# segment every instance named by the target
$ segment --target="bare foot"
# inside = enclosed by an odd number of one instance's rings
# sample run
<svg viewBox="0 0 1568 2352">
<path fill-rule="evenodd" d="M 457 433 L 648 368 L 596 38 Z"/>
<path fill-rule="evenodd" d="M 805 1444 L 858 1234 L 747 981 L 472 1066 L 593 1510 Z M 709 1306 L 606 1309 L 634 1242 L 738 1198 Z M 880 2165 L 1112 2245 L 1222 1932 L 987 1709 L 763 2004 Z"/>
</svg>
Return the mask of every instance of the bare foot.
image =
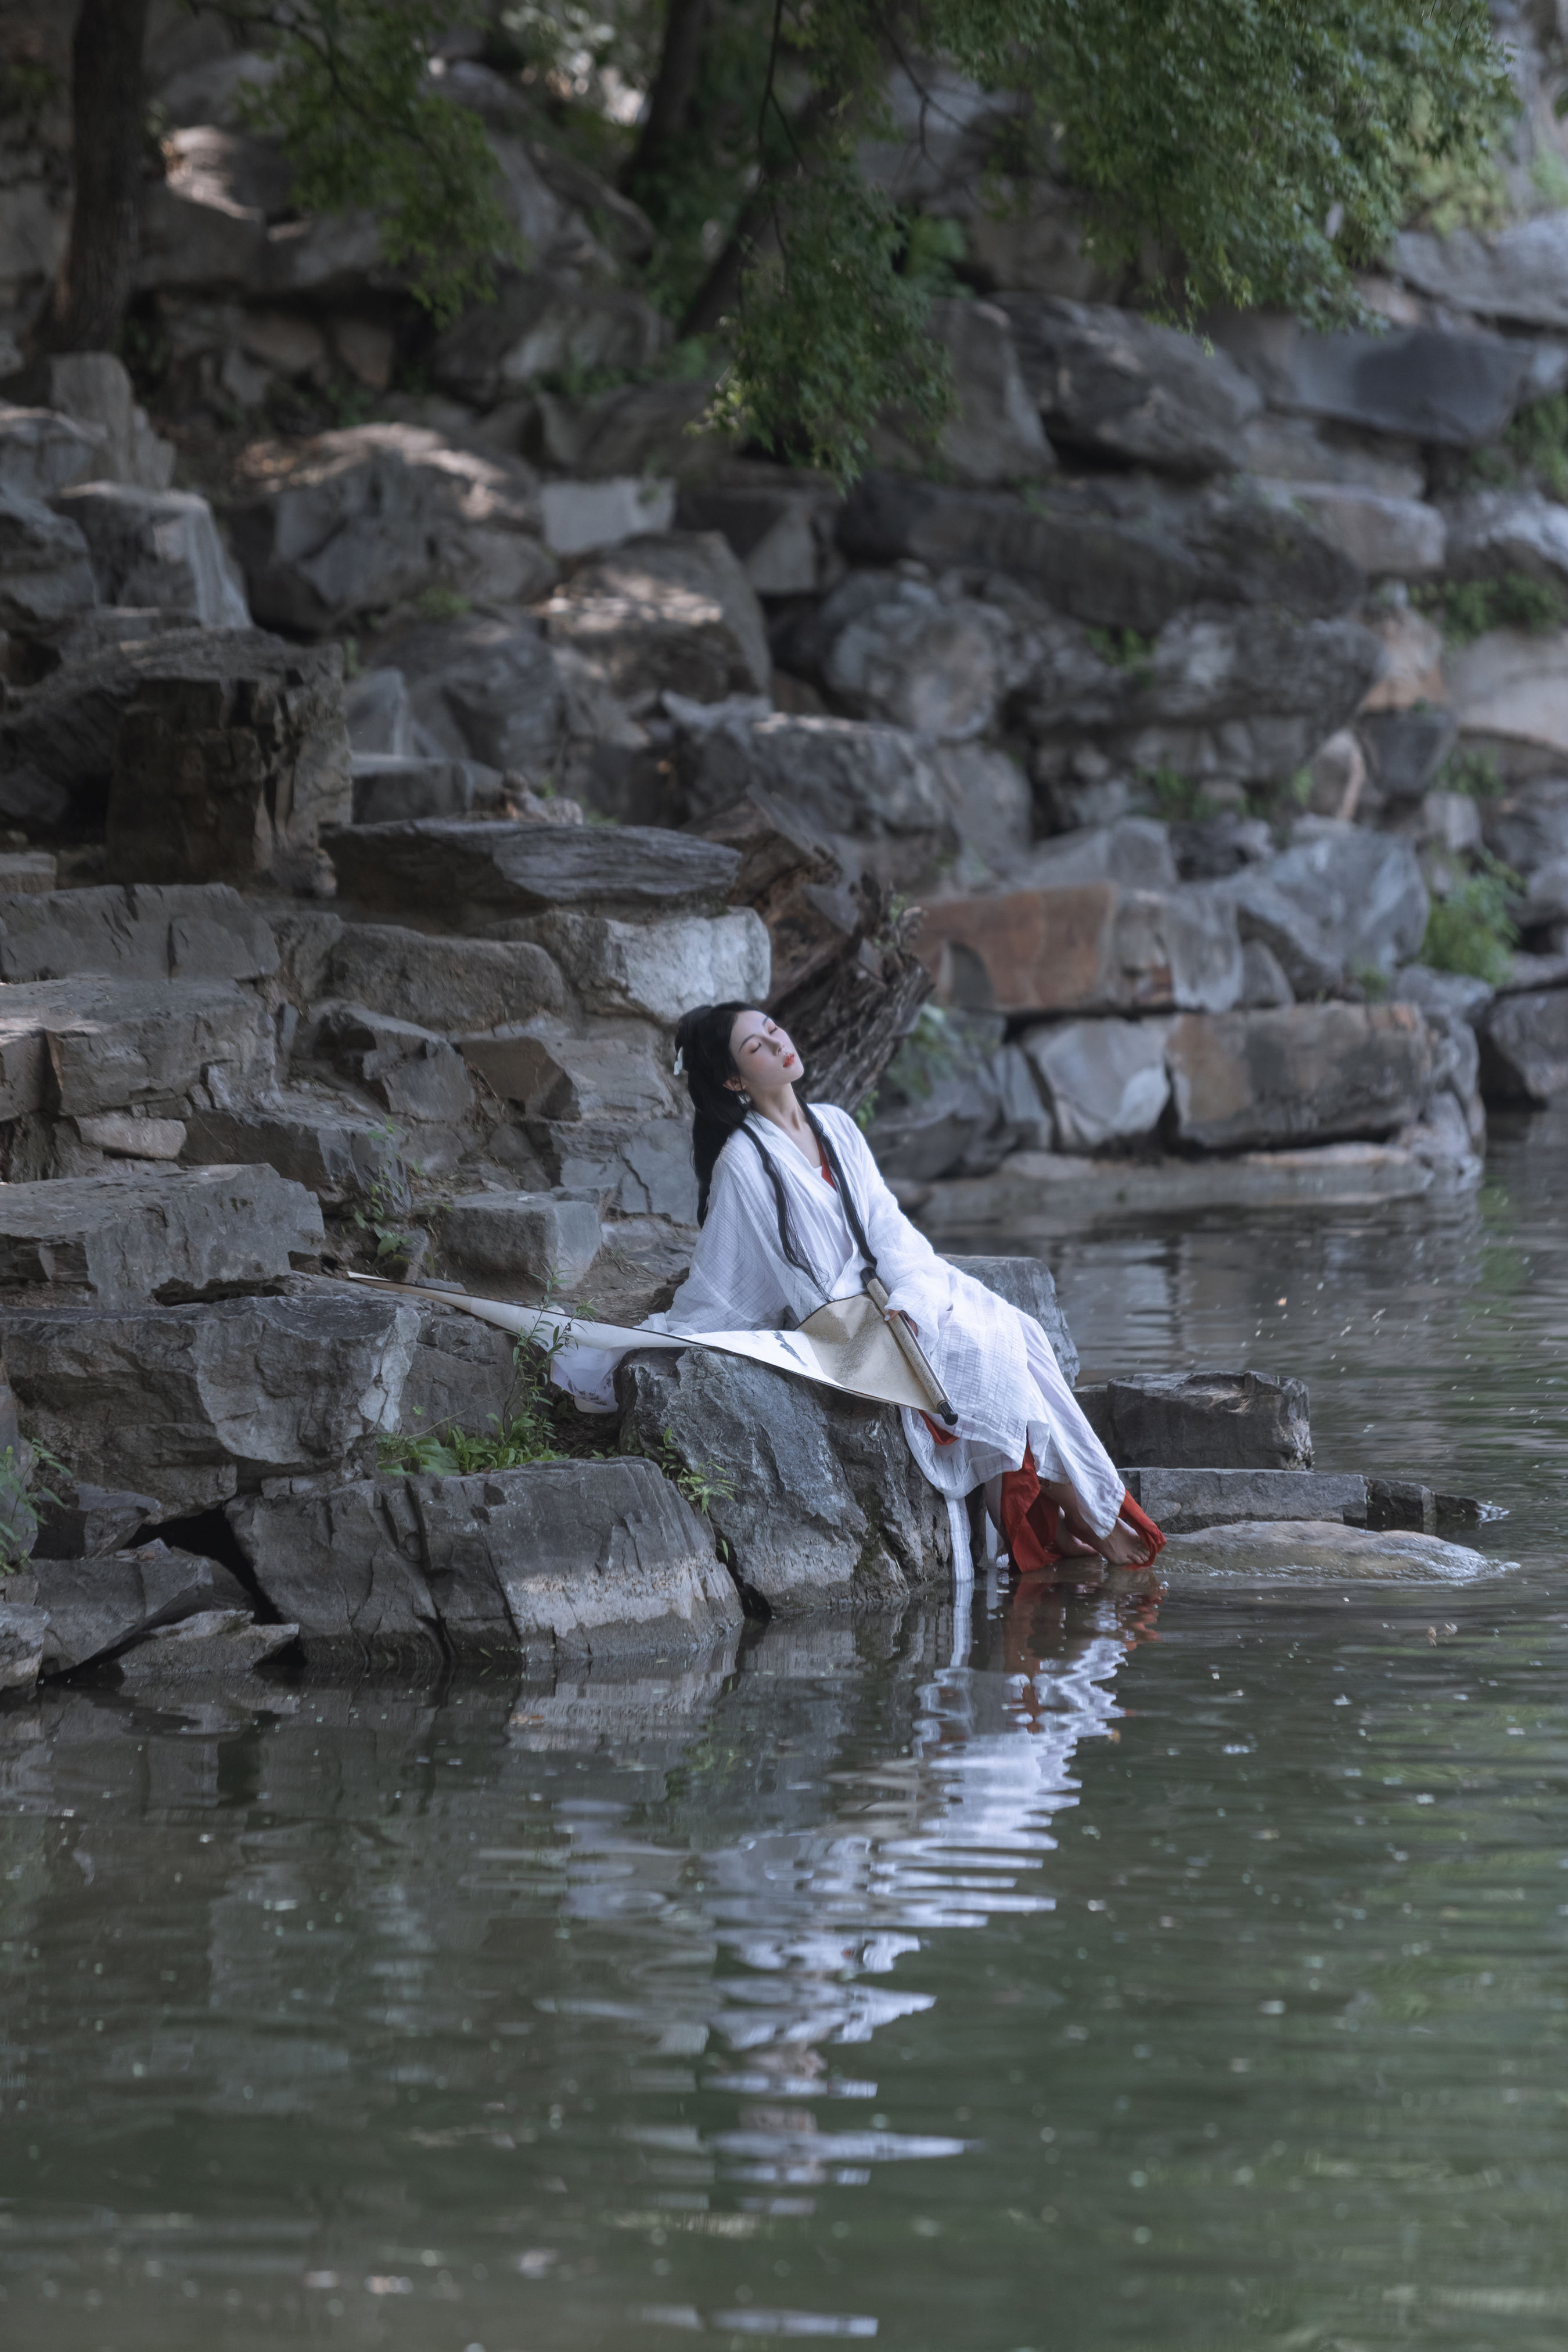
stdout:
<svg viewBox="0 0 1568 2352">
<path fill-rule="evenodd" d="M 1144 1565 L 1149 1549 L 1147 1538 L 1123 1517 L 1119 1517 L 1111 1530 L 1106 1536 L 1095 1538 L 1096 1548 L 1109 1565 L 1122 1568 Z"/>
</svg>

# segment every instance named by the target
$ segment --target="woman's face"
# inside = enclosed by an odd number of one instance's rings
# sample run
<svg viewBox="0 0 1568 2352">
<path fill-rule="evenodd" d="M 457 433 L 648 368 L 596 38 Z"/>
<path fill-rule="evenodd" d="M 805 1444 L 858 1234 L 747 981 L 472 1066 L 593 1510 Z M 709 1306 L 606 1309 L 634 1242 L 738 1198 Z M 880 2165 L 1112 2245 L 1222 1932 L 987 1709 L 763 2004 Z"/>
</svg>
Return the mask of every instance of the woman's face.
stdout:
<svg viewBox="0 0 1568 2352">
<path fill-rule="evenodd" d="M 793 1083 L 803 1075 L 803 1065 L 790 1038 L 781 1025 L 762 1012 L 747 1010 L 736 1015 L 731 1031 L 731 1053 L 740 1077 L 730 1083 L 749 1093 L 769 1093 Z"/>
</svg>

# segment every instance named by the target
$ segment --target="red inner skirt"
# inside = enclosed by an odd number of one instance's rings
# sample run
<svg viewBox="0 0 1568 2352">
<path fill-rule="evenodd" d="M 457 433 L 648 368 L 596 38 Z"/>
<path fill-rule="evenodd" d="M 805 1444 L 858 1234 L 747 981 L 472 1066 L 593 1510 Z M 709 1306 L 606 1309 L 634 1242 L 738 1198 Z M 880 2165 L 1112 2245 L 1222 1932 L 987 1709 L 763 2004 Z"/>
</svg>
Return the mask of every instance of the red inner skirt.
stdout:
<svg viewBox="0 0 1568 2352">
<path fill-rule="evenodd" d="M 1061 1517 L 1059 1507 L 1041 1491 L 1037 1472 L 1027 1451 L 1022 1467 L 1002 1476 L 1001 1516 L 1003 1532 L 1014 1567 L 1021 1573 L 1039 1572 L 1081 1555 L 1067 1552 L 1058 1544 Z M 1146 1554 L 1137 1565 L 1149 1566 L 1163 1548 L 1165 1539 L 1162 1532 L 1125 1491 L 1120 1514 L 1145 1538 Z"/>
</svg>

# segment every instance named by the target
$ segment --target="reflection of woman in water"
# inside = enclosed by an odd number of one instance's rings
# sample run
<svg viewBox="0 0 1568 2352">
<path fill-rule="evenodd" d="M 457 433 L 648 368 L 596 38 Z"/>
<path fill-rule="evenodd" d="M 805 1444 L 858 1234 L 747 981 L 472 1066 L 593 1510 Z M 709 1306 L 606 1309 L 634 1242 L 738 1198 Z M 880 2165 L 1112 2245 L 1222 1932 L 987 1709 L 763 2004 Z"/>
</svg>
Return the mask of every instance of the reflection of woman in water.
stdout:
<svg viewBox="0 0 1568 2352">
<path fill-rule="evenodd" d="M 898 1207 L 853 1119 L 837 1107 L 806 1108 L 795 1092 L 804 1068 L 786 1032 L 763 1012 L 734 1003 L 689 1012 L 677 1030 L 678 1057 L 692 1098 L 700 1232 L 689 1273 L 663 1323 L 673 1332 L 793 1327 L 828 1300 L 858 1294 L 865 1255 L 874 1258 L 893 1310 L 906 1317 L 957 1413 L 952 1432 L 911 1407 L 902 1412 L 910 1449 L 932 1486 L 955 1500 L 982 1484 L 1017 1569 L 1040 1570 L 1068 1557 L 1099 1556 L 1114 1566 L 1146 1565 L 1164 1539 L 1131 1500 L 1065 1381 L 1039 1324 L 940 1258 Z"/>
</svg>

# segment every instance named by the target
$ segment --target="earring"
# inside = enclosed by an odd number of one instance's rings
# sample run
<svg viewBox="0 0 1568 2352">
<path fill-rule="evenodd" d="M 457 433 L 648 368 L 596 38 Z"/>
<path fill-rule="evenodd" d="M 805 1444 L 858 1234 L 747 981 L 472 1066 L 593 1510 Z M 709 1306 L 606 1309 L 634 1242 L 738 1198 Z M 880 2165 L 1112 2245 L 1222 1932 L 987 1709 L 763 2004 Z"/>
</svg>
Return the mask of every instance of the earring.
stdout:
<svg viewBox="0 0 1568 2352">
<path fill-rule="evenodd" d="M 738 1099 L 742 1106 L 749 1109 L 752 1106 L 752 1099 L 748 1092 L 742 1089 L 739 1091 Z"/>
</svg>

